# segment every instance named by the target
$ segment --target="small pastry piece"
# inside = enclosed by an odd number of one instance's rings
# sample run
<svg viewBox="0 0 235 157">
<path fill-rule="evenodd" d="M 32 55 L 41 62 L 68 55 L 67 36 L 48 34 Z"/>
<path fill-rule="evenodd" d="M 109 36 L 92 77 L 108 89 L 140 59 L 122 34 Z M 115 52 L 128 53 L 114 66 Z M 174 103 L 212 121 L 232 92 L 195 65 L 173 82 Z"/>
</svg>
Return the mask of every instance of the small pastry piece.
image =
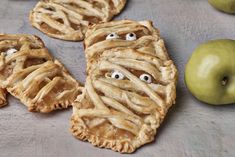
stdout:
<svg viewBox="0 0 235 157">
<path fill-rule="evenodd" d="M 6 91 L 22 101 L 21 102 L 27 106 L 29 111 L 45 112 L 49 112 L 53 110 L 59 109 L 66 108 L 71 105 L 74 100 L 79 93 L 79 85 L 77 81 L 70 75 L 61 63 L 57 60 L 53 60 L 48 51 L 44 46 L 43 42 L 39 38 L 35 36 L 29 35 L 16 35 L 0 34 L 0 88 L 1 86 L 0 95 L 0 106 L 6 105 Z"/>
<path fill-rule="evenodd" d="M 34 9 L 30 13 L 30 21 L 32 25 L 46 34 L 52 37 L 60 39 L 67 40 L 76 41 L 83 40 L 85 32 L 86 32 L 88 25 L 97 23 L 102 22 L 106 22 L 112 19 L 113 16 L 118 14 L 125 6 L 126 0 L 42 0 L 37 3 Z"/>
<path fill-rule="evenodd" d="M 87 77 L 84 89 L 82 95 L 79 95 L 73 105 L 73 114 L 71 120 L 71 130 L 73 135 L 79 139 L 90 142 L 95 146 L 107 148 L 123 153 L 131 153 L 141 146 L 154 140 L 155 135 L 169 108 L 175 103 L 176 95 L 176 87 L 177 71 L 175 66 L 168 56 L 162 39 L 161 39 L 157 30 L 153 28 L 151 22 L 137 22 L 124 20 L 100 24 L 92 27 L 87 33 L 85 40 L 85 51 L 88 62 Z"/>
</svg>

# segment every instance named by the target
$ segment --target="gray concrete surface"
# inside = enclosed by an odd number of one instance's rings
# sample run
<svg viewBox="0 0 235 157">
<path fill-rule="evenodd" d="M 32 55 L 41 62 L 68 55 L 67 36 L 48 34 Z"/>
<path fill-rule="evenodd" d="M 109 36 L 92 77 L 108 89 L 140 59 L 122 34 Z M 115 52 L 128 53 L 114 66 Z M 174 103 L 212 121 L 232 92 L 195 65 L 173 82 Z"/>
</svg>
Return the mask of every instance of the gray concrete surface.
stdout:
<svg viewBox="0 0 235 157">
<path fill-rule="evenodd" d="M 167 118 L 159 130 L 156 141 L 151 144 L 144 146 L 132 155 L 123 155 L 104 149 L 95 148 L 91 144 L 76 140 L 69 132 L 69 120 L 71 113 L 71 109 L 50 114 L 29 113 L 23 105 L 13 97 L 9 96 L 9 106 L 0 109 L 0 157 L 88 157 L 118 157 L 122 156 L 149 157 L 235 157 L 235 105 L 224 106 L 220 107 L 209 106 L 199 102 L 190 95 L 185 86 L 183 79 L 184 67 L 189 57 L 194 49 L 198 44 L 211 39 L 222 38 L 230 38 L 235 39 L 235 16 L 224 14 L 215 10 L 204 0 L 129 0 L 127 7 L 120 16 L 115 19 L 128 19 L 143 20 L 148 19 L 153 20 L 155 25 L 161 30 L 161 34 L 165 41 L 170 54 L 178 67 L 179 71 L 179 78 L 177 103 L 170 111 Z M 9 33 L 25 33 L 36 34 L 42 38 L 55 57 L 61 60 L 79 81 L 84 82 L 85 78 L 85 61 L 83 52 L 82 43 L 76 42 L 67 42 L 54 39 L 48 37 L 30 26 L 28 20 L 28 14 L 38 0 L 0 0 L 0 32 Z"/>
</svg>

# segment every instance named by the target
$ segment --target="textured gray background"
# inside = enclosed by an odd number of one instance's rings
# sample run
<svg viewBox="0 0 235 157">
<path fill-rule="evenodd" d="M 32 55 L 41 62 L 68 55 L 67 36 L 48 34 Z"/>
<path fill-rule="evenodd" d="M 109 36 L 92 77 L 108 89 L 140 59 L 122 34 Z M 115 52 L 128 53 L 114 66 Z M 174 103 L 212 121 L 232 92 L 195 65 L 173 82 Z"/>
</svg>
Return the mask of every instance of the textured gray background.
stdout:
<svg viewBox="0 0 235 157">
<path fill-rule="evenodd" d="M 177 104 L 172 108 L 163 124 L 159 130 L 156 141 L 139 149 L 133 156 L 138 157 L 229 157 L 235 156 L 235 113 L 235 105 L 216 107 L 203 104 L 194 99 L 187 90 L 183 81 L 184 67 L 188 59 L 192 52 L 198 44 L 211 39 L 222 38 L 231 38 L 235 39 L 235 16 L 225 14 L 215 10 L 204 0 L 129 0 L 128 5 L 120 16 L 115 19 L 128 19 L 143 20 L 148 19 L 153 20 L 155 25 L 161 30 L 161 34 L 165 41 L 170 54 L 179 69 L 179 79 Z M 88 157 L 108 157 L 131 156 L 129 155 L 121 155 L 105 149 L 99 149 L 94 147 L 88 143 L 76 140 L 69 132 L 69 121 L 71 113 L 71 109 L 56 112 L 49 114 L 30 113 L 26 109 L 20 102 L 9 95 L 9 106 L 0 109 L 0 157 L 73 157 L 77 156 Z M 75 77 L 83 83 L 85 79 L 85 61 L 83 51 L 82 43 L 76 42 L 67 42 L 54 39 L 48 37 L 30 26 L 28 20 L 28 14 L 38 0 L 0 0 L 0 32 L 9 33 L 25 33 L 36 34 L 42 38 L 55 57 L 61 60 Z"/>
</svg>

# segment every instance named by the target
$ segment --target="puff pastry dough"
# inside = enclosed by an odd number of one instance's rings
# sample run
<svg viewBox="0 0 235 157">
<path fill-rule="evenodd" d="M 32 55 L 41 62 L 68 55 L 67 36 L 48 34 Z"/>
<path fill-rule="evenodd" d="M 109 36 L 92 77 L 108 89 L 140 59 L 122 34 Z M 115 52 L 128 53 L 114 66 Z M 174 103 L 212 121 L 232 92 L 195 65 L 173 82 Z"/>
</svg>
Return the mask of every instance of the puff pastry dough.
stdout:
<svg viewBox="0 0 235 157">
<path fill-rule="evenodd" d="M 74 136 L 82 140 L 88 141 L 99 147 L 111 148 L 112 150 L 124 153 L 130 153 L 136 150 L 140 146 L 153 141 L 157 130 L 164 118 L 169 108 L 175 103 L 176 93 L 176 87 L 177 71 L 175 66 L 169 57 L 165 48 L 163 40 L 159 37 L 159 31 L 153 27 L 150 21 L 137 22 L 128 20 L 122 20 L 99 24 L 91 27 L 86 33 L 86 37 L 84 41 L 85 45 L 85 51 L 88 63 L 87 68 L 87 74 L 88 74 L 82 95 L 78 96 L 73 106 L 73 114 L 71 120 L 71 130 Z"/>
<path fill-rule="evenodd" d="M 32 25 L 46 34 L 52 37 L 61 39 L 66 40 L 76 41 L 83 40 L 85 32 L 86 32 L 88 25 L 103 22 L 109 21 L 113 16 L 118 14 L 125 6 L 126 0 L 42 0 L 37 3 L 34 9 L 30 13 L 30 21 Z"/>
<path fill-rule="evenodd" d="M 8 92 L 17 98 L 21 100 L 21 102 L 27 106 L 29 111 L 48 112 L 58 109 L 66 108 L 71 105 L 74 100 L 80 91 L 79 83 L 70 75 L 62 64 L 58 60 L 54 60 L 50 55 L 47 49 L 45 48 L 43 43 L 38 37 L 30 35 L 16 35 L 0 34 L 0 88 L 0 106 L 6 105 L 6 92 Z"/>
</svg>

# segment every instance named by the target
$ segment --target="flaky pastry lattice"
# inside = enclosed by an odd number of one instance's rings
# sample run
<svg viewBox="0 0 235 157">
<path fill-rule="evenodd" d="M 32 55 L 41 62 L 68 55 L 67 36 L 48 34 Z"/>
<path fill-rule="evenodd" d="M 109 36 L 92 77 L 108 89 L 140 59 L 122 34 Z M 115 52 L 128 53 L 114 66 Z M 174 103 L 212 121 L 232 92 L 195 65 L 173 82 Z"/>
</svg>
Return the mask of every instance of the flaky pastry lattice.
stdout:
<svg viewBox="0 0 235 157">
<path fill-rule="evenodd" d="M 82 140 L 86 140 L 99 147 L 111 148 L 112 150 L 124 153 L 130 153 L 134 151 L 139 147 L 149 142 L 153 141 L 157 129 L 164 118 L 169 108 L 175 103 L 176 93 L 176 87 L 177 71 L 175 66 L 169 57 L 165 48 L 163 40 L 160 38 L 158 30 L 153 27 L 150 21 L 137 22 L 128 20 L 116 21 L 96 25 L 91 27 L 87 32 L 85 40 L 85 51 L 88 63 L 87 68 L 88 75 L 82 95 L 78 96 L 73 106 L 73 114 L 71 120 L 71 130 L 74 136 Z"/>
<path fill-rule="evenodd" d="M 79 83 L 70 75 L 62 64 L 58 60 L 54 60 L 50 55 L 48 51 L 44 46 L 43 42 L 37 37 L 32 35 L 18 35 L 0 34 L 0 102 L 0 106 L 6 105 L 6 92 L 8 92 L 12 95 L 21 100 L 22 103 L 27 106 L 29 111 L 45 112 L 49 112 L 53 110 L 59 109 L 66 108 L 71 105 L 74 100 L 80 91 Z"/>
<path fill-rule="evenodd" d="M 92 24 L 96 24 L 96 23 L 109 21 L 113 16 L 118 14 L 125 6 L 126 0 L 42 0 L 37 3 L 34 9 L 30 13 L 30 21 L 32 25 L 46 34 L 52 37 L 61 39 L 66 40 L 76 41 L 83 40 L 85 32 L 86 32 L 88 25 Z"/>
</svg>

